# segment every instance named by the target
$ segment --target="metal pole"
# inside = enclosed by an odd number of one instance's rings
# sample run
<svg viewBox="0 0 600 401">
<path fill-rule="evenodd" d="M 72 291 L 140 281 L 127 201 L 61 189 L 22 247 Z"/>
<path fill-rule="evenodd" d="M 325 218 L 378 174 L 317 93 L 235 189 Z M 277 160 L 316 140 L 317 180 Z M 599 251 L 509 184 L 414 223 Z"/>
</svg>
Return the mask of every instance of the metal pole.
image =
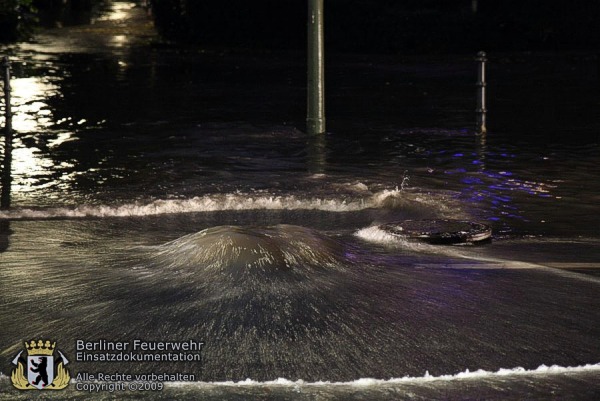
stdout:
<svg viewBox="0 0 600 401">
<path fill-rule="evenodd" d="M 486 123 L 486 90 L 485 92 L 486 85 L 485 68 L 485 64 L 487 60 L 485 52 L 481 51 L 477 55 L 476 60 L 479 62 L 478 67 L 478 80 L 477 85 L 478 89 L 477 98 L 477 107 L 476 112 L 477 116 L 476 123 L 477 124 L 476 128 L 478 133 L 483 134 L 487 132 Z"/>
<path fill-rule="evenodd" d="M 326 167 L 326 139 L 325 135 L 309 135 L 307 143 L 307 165 L 309 173 L 313 174 L 324 174 Z"/>
<path fill-rule="evenodd" d="M 324 29 L 323 6 L 324 0 L 308 0 L 308 62 L 307 97 L 307 132 L 310 134 L 321 134 L 325 132 L 325 94 L 324 71 Z"/>
<path fill-rule="evenodd" d="M 0 196 L 0 208 L 9 208 L 10 206 L 11 173 L 12 155 L 12 139 L 13 135 L 12 126 L 11 96 L 10 75 L 10 62 L 6 55 L 2 60 L 4 90 L 5 112 L 5 134 L 4 155 L 2 176 L 1 180 L 2 186 L 2 190 Z"/>
</svg>

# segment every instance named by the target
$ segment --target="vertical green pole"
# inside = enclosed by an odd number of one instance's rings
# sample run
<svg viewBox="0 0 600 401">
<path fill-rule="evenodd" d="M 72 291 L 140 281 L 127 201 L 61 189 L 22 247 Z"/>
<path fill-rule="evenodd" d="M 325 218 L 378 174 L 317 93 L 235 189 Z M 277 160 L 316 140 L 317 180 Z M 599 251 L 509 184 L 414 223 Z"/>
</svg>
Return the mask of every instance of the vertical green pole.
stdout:
<svg viewBox="0 0 600 401">
<path fill-rule="evenodd" d="M 2 188 L 0 195 L 0 208 L 10 208 L 10 202 L 11 176 L 12 152 L 12 122 L 11 99 L 10 72 L 10 62 L 8 57 L 3 57 L 1 65 L 3 70 L 3 75 L 2 79 L 4 84 L 5 116 L 5 140 L 3 164 L 3 168 L 1 180 Z"/>
<path fill-rule="evenodd" d="M 325 124 L 325 93 L 324 70 L 324 30 L 323 7 L 324 0 L 308 0 L 308 68 L 307 91 L 307 130 L 308 134 L 321 134 L 326 131 Z"/>
</svg>

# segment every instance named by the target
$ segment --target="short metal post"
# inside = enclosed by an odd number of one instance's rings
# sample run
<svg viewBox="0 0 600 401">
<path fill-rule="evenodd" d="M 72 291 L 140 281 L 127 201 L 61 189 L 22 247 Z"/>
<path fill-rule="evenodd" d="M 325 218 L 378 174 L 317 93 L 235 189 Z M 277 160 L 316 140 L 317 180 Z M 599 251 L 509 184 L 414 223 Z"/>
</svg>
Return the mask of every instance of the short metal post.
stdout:
<svg viewBox="0 0 600 401">
<path fill-rule="evenodd" d="M 3 69 L 4 99 L 5 107 L 5 135 L 3 167 L 1 182 L 2 184 L 2 190 L 0 196 L 0 208 L 9 208 L 10 206 L 11 173 L 12 157 L 12 139 L 13 135 L 12 124 L 11 93 L 10 78 L 11 80 L 10 62 L 7 56 L 3 57 L 1 65 Z"/>
<path fill-rule="evenodd" d="M 486 85 L 485 68 L 485 64 L 487 60 L 485 52 L 481 51 L 477 54 L 478 68 L 478 80 L 477 84 L 478 90 L 477 96 L 476 123 L 476 128 L 478 133 L 483 134 L 487 132 L 486 123 L 486 90 L 485 92 Z"/>
<path fill-rule="evenodd" d="M 325 93 L 324 70 L 324 29 L 323 6 L 324 0 L 308 0 L 308 20 L 307 24 L 308 34 L 308 66 L 307 89 L 307 132 L 310 134 L 321 134 L 325 132 Z"/>
</svg>

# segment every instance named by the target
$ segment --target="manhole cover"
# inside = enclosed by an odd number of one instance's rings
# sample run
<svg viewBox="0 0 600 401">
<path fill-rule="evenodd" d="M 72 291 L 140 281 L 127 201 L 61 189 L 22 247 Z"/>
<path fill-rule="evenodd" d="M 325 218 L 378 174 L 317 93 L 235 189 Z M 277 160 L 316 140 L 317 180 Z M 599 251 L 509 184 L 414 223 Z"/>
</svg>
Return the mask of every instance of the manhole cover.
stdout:
<svg viewBox="0 0 600 401">
<path fill-rule="evenodd" d="M 433 244 L 450 244 L 480 242 L 491 238 L 492 230 L 490 226 L 483 224 L 469 221 L 441 219 L 439 220 L 407 220 L 396 222 L 386 223 L 378 227 L 390 234 L 401 237 L 421 240 Z"/>
</svg>

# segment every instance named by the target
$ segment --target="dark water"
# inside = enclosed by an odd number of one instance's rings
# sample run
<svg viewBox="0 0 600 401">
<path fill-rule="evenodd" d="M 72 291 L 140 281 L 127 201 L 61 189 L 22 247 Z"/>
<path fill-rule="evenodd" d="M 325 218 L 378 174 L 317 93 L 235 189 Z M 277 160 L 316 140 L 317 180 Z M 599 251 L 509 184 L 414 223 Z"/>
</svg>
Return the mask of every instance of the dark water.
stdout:
<svg viewBox="0 0 600 401">
<path fill-rule="evenodd" d="M 329 134 L 314 140 L 304 135 L 304 71 L 302 54 L 223 52 L 156 44 L 142 10 L 127 2 L 113 2 L 95 17 L 94 24 L 41 31 L 34 40 L 2 49 L 13 58 L 15 129 L 10 210 L 0 210 L 0 352 L 5 361 L 0 372 L 10 375 L 11 361 L 28 338 L 52 338 L 73 359 L 76 339 L 205 341 L 201 363 L 123 363 L 73 362 L 71 372 L 188 372 L 197 376 L 193 383 L 172 384 L 153 396 L 168 399 L 248 399 L 596 399 L 599 395 L 600 301 L 598 297 L 600 181 L 598 175 L 600 123 L 598 57 L 592 54 L 515 54 L 489 55 L 489 134 L 484 138 L 472 132 L 475 69 L 469 56 L 400 57 L 330 55 L 327 63 Z M 375 227 L 383 222 L 425 218 L 469 219 L 492 225 L 494 240 L 484 246 L 439 247 L 391 238 Z M 1 377 L 2 399 L 28 399 L 30 392 L 18 393 Z M 101 393 L 93 399 L 139 399 L 151 393 Z M 52 397 L 89 399 L 72 386 Z"/>
</svg>

